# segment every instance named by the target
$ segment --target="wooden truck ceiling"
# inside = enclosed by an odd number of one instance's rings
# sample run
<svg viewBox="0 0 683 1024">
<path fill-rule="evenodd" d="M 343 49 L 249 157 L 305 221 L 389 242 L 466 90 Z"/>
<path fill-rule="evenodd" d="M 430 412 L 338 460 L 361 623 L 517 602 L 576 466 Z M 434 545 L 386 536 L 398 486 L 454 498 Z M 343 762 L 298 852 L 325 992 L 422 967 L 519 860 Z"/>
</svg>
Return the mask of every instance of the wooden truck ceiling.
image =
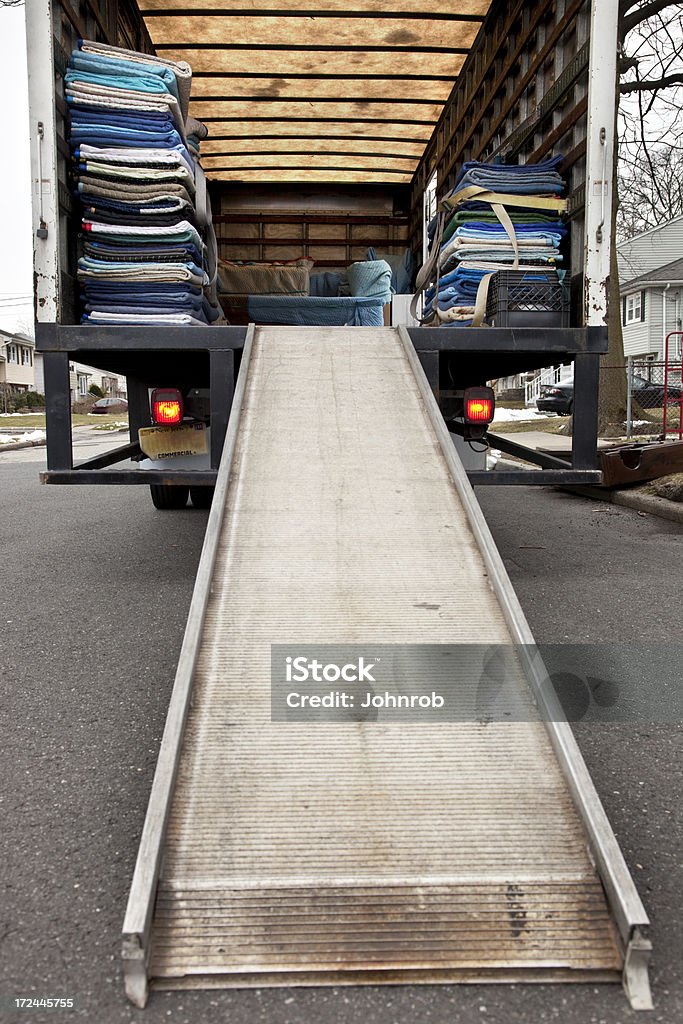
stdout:
<svg viewBox="0 0 683 1024">
<path fill-rule="evenodd" d="M 207 124 L 211 136 L 202 145 L 202 163 L 211 179 L 226 181 L 368 183 L 409 184 L 419 161 L 490 4 L 490 0 L 452 0 L 439 12 L 432 0 L 196 0 L 194 0 L 139 0 L 139 5 L 158 55 L 187 62 L 193 67 L 192 114 Z"/>
</svg>

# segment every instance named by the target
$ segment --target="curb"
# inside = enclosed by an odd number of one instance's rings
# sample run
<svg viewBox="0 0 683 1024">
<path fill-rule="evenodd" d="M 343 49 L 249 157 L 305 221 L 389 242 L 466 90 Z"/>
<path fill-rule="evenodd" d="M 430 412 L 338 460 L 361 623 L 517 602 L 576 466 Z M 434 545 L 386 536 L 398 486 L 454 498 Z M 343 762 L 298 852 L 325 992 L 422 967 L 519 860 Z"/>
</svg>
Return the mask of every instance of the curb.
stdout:
<svg viewBox="0 0 683 1024">
<path fill-rule="evenodd" d="M 658 516 L 683 525 L 683 504 L 665 499 L 655 495 L 646 495 L 637 493 L 631 494 L 624 492 L 617 492 L 614 497 L 614 503 L 642 512 Z"/>
<path fill-rule="evenodd" d="M 608 491 L 600 488 L 586 487 L 570 487 L 561 489 L 569 493 L 626 507 L 641 513 L 657 516 L 683 525 L 683 503 L 678 503 L 653 495 L 648 495 L 636 492 L 622 491 Z"/>
<path fill-rule="evenodd" d="M 628 490 L 608 490 L 604 488 L 585 486 L 557 487 L 557 489 L 568 493 L 629 508 L 635 511 L 659 517 L 683 525 L 683 503 L 674 502 L 655 495 L 650 495 Z M 519 464 L 501 457 L 497 462 L 497 466 L 519 469 Z"/>
<path fill-rule="evenodd" d="M 47 441 L 43 440 L 30 441 L 18 442 L 0 445 L 0 453 L 14 451 L 34 447 L 45 447 Z"/>
</svg>

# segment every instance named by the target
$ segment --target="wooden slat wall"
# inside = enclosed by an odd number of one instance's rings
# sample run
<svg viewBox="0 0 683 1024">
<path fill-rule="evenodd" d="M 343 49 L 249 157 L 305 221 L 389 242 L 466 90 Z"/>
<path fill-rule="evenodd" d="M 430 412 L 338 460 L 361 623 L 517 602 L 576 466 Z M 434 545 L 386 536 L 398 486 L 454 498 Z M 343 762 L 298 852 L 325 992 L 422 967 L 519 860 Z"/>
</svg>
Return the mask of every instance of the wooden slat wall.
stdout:
<svg viewBox="0 0 683 1024">
<path fill-rule="evenodd" d="M 518 162 L 536 161 L 561 152 L 566 157 L 561 171 L 567 180 L 572 220 L 569 266 L 579 268 L 582 261 L 582 210 L 584 185 L 588 46 L 590 19 L 590 0 L 533 0 L 515 0 L 511 3 L 494 0 L 478 40 L 466 62 L 413 179 L 411 212 L 411 244 L 416 252 L 422 252 L 422 197 L 428 181 L 436 170 L 439 197 L 451 189 L 463 160 L 488 160 L 498 156 Z"/>
<path fill-rule="evenodd" d="M 309 256 L 320 269 L 343 269 L 351 262 L 365 259 L 368 246 L 373 245 L 378 251 L 400 253 L 406 248 L 408 235 L 407 188 L 393 192 L 389 190 L 321 187 L 291 188 L 246 189 L 240 185 L 224 186 L 211 184 L 212 203 L 221 259 L 261 262 L 289 260 Z"/>
<path fill-rule="evenodd" d="M 244 182 L 359 183 L 369 181 L 408 185 L 488 9 L 491 0 L 460 0 L 439 7 L 419 0 L 277 0 L 139 0 L 156 52 L 171 59 L 187 61 L 193 68 L 192 114 L 206 123 L 213 142 L 221 142 L 221 161 L 209 167 L 212 178 L 223 181 Z M 245 162 L 243 148 L 229 145 L 239 138 L 253 139 L 256 160 Z M 296 163 L 283 158 L 290 151 L 281 142 L 293 138 L 299 142 Z M 333 145 L 338 138 L 348 142 L 362 141 L 362 150 Z M 411 148 L 396 151 L 402 142 Z"/>
</svg>

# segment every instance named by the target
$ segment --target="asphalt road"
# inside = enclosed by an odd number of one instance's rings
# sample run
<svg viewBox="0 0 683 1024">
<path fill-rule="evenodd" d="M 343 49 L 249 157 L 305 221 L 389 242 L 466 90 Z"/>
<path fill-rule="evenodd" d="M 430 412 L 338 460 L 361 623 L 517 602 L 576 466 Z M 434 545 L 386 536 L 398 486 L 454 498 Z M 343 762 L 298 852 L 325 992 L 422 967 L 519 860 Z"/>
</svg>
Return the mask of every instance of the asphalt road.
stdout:
<svg viewBox="0 0 683 1024">
<path fill-rule="evenodd" d="M 0 921 L 0 1018 L 4 1020 L 215 1024 L 385 1024 L 494 1022 L 498 1024 L 617 1024 L 633 1020 L 673 1023 L 683 1019 L 680 802 L 683 729 L 661 712 L 662 691 L 648 677 L 644 642 L 655 643 L 662 672 L 669 673 L 678 656 L 683 546 L 681 527 L 625 509 L 597 507 L 589 500 L 533 488 L 481 488 L 478 495 L 538 641 L 620 643 L 618 674 L 629 721 L 577 724 L 578 740 L 652 919 L 654 1014 L 634 1014 L 617 986 L 495 986 L 297 989 L 155 994 L 144 1012 L 133 1010 L 125 1000 L 118 959 L 120 929 L 207 515 L 197 511 L 156 513 L 144 487 L 40 488 L 37 477 L 44 452 L 35 449 L 0 455 L 0 723 L 2 911 Z M 11 1012 L 7 1000 L 20 996 L 73 996 L 75 1011 Z M 595 646 L 596 675 L 611 671 L 606 648 Z"/>
</svg>

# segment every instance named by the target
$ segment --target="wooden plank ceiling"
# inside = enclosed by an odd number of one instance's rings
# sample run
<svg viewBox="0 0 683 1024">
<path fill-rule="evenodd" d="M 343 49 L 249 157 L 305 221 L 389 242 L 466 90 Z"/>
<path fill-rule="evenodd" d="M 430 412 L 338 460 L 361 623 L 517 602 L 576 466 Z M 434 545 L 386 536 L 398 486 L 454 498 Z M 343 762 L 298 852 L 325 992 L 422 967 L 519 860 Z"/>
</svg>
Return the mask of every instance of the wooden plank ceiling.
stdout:
<svg viewBox="0 0 683 1024">
<path fill-rule="evenodd" d="M 202 163 L 211 178 L 225 181 L 371 183 L 408 184 L 490 4 L 490 0 L 446 0 L 440 12 L 432 0 L 270 0 L 138 0 L 158 55 L 187 62 L 193 67 L 192 114 L 207 124 L 211 136 L 202 146 Z"/>
</svg>

